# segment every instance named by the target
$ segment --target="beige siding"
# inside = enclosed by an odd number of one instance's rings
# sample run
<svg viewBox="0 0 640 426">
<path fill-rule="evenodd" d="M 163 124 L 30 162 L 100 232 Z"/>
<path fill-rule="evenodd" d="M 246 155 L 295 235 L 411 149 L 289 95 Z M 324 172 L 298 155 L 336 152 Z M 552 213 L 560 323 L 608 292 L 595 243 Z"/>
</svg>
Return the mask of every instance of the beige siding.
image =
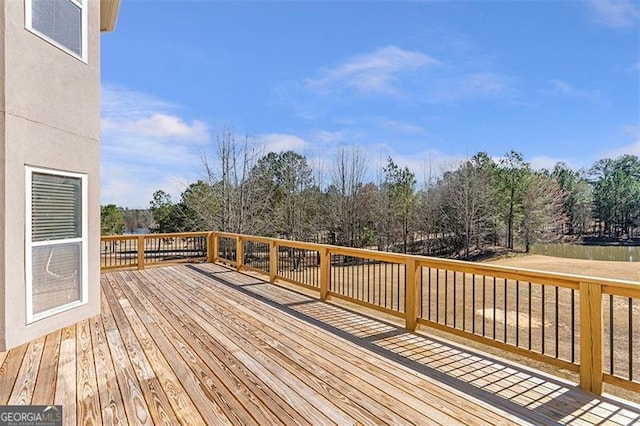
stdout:
<svg viewBox="0 0 640 426">
<path fill-rule="evenodd" d="M 0 220 L 2 242 L 0 246 L 0 273 L 2 277 L 0 296 L 4 312 L 0 312 L 0 350 L 23 343 L 99 312 L 99 208 L 100 60 L 99 41 L 100 9 L 98 0 L 89 0 L 88 23 L 88 62 L 84 63 L 25 29 L 23 0 L 3 2 L 2 32 L 4 54 L 0 55 L 0 61 L 11 66 L 2 68 L 0 95 L 4 95 L 2 105 L 4 120 L 2 131 L 5 143 L 0 160 L 3 164 L 4 182 L 1 181 Z M 81 307 L 26 325 L 25 254 L 25 165 L 84 173 L 89 174 L 89 303 Z"/>
</svg>

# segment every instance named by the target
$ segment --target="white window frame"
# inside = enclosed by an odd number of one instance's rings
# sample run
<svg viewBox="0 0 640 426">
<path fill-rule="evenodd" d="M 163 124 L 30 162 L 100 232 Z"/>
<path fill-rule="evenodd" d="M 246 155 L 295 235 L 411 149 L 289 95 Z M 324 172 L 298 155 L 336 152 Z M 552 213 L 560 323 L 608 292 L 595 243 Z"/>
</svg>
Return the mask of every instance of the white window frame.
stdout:
<svg viewBox="0 0 640 426">
<path fill-rule="evenodd" d="M 29 324 L 65 311 L 79 307 L 88 303 L 88 184 L 88 174 L 56 170 L 32 166 L 25 166 L 25 173 L 26 200 L 25 221 L 26 228 L 25 237 L 25 256 L 26 300 L 27 313 L 25 321 Z M 44 241 L 32 242 L 32 178 L 34 173 L 46 174 L 66 177 L 77 178 L 81 179 L 81 221 L 81 237 L 55 240 L 54 244 L 73 243 L 81 242 L 81 270 L 80 299 L 36 314 L 33 311 L 33 269 L 33 247 L 50 245 L 53 241 Z"/>
<path fill-rule="evenodd" d="M 25 28 L 34 34 L 56 47 L 85 63 L 88 62 L 87 44 L 88 40 L 88 7 L 89 0 L 69 0 L 81 9 L 81 56 L 46 35 L 42 33 L 33 27 L 32 16 L 32 0 L 25 0 Z"/>
</svg>

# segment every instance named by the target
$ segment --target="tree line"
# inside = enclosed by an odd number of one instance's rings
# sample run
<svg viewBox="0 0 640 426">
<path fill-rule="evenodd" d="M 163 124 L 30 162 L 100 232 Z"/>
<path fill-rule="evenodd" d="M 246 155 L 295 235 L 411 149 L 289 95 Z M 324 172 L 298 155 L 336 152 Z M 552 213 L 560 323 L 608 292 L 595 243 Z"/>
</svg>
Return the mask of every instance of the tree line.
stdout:
<svg viewBox="0 0 640 426">
<path fill-rule="evenodd" d="M 624 155 L 615 159 L 601 159 L 590 168 L 576 171 L 560 162 L 551 170 L 534 170 L 520 153 L 511 151 L 497 160 L 482 152 L 443 171 L 429 173 L 419 182 L 414 171 L 399 165 L 390 157 L 379 170 L 372 166 L 363 151 L 355 147 L 341 148 L 327 167 L 313 166 L 305 156 L 293 151 L 259 153 L 247 138 L 239 140 L 234 134 L 227 132 L 217 137 L 215 159 L 203 158 L 204 178 L 189 185 L 176 202 L 164 191 L 156 191 L 150 203 L 150 212 L 153 220 L 149 227 L 154 232 L 170 232 L 215 230 L 409 253 L 470 257 L 497 246 L 529 250 L 533 244 L 589 235 L 601 238 L 632 239 L 640 235 L 640 161 L 636 155 Z"/>
</svg>

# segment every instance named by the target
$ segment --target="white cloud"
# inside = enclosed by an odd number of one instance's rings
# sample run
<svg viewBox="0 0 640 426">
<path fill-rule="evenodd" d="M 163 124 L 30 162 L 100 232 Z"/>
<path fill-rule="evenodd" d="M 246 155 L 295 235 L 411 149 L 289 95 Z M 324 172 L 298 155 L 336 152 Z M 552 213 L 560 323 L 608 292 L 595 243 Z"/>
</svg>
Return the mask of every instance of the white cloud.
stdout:
<svg viewBox="0 0 640 426">
<path fill-rule="evenodd" d="M 168 175 L 158 170 L 150 170 L 146 168 L 135 169 L 128 165 L 106 165 L 101 168 L 101 196 L 103 204 L 115 204 L 122 207 L 135 208 L 148 208 L 154 192 L 160 189 L 170 194 L 174 201 L 178 201 L 181 194 L 190 182 L 194 181 L 193 177 L 189 176 Z M 132 182 L 132 178 L 142 177 L 136 181 Z"/>
<path fill-rule="evenodd" d="M 310 139 L 318 141 L 325 144 L 333 144 L 338 143 L 347 139 L 345 132 L 341 131 L 334 131 L 321 130 L 310 133 Z"/>
<path fill-rule="evenodd" d="M 613 149 L 607 152 L 606 157 L 611 158 L 616 158 L 626 154 L 631 155 L 640 156 L 640 138 L 634 142 L 630 144 Z"/>
<path fill-rule="evenodd" d="M 436 88 L 429 97 L 429 100 L 433 102 L 442 102 L 446 103 L 475 98 L 513 98 L 516 92 L 513 86 L 513 79 L 507 75 L 490 72 L 479 72 L 457 77 L 443 79 L 438 83 Z"/>
<path fill-rule="evenodd" d="M 150 112 L 168 111 L 178 108 L 175 104 L 159 99 L 143 93 L 130 90 L 118 86 L 106 84 L 101 87 L 101 113 L 103 118 L 106 117 L 115 120 L 132 119 L 136 119 L 150 115 Z"/>
<path fill-rule="evenodd" d="M 427 149 L 412 153 L 399 153 L 390 145 L 385 143 L 381 143 L 364 151 L 369 153 L 372 167 L 378 174 L 381 174 L 383 169 L 386 165 L 389 156 L 400 167 L 408 167 L 415 175 L 418 187 L 427 184 L 430 180 L 433 182 L 439 178 L 444 172 L 453 170 L 459 166 L 467 158 L 461 155 L 456 155 L 447 154 L 435 149 Z"/>
<path fill-rule="evenodd" d="M 172 104 L 138 92 L 107 86 L 102 88 L 101 187 L 101 199 L 103 204 L 110 203 L 132 208 L 146 208 L 155 190 L 162 189 L 176 196 L 177 181 L 187 182 L 195 180 L 199 175 L 201 160 L 201 154 L 206 144 L 211 138 L 207 124 L 198 120 L 188 120 L 178 114 L 178 107 Z"/>
<path fill-rule="evenodd" d="M 640 139 L 640 125 L 630 125 L 628 126 L 623 126 L 622 128 L 622 132 L 627 135 L 628 135 L 633 138 Z"/>
<path fill-rule="evenodd" d="M 616 29 L 633 27 L 640 22 L 640 8 L 637 3 L 631 0 L 589 0 L 587 3 L 592 20 L 598 24 L 610 28 Z"/>
<path fill-rule="evenodd" d="M 403 133 L 412 134 L 423 134 L 427 133 L 425 129 L 418 125 L 411 123 L 401 121 L 393 120 L 384 120 L 379 124 L 383 127 L 395 131 Z"/>
<path fill-rule="evenodd" d="M 561 80 L 552 79 L 549 82 L 556 91 L 561 94 L 572 96 L 580 95 L 582 93 L 566 82 Z"/>
<path fill-rule="evenodd" d="M 542 169 L 553 170 L 556 164 L 562 162 L 571 166 L 572 166 L 572 162 L 566 159 L 555 158 L 546 156 L 536 156 L 528 160 L 533 170 L 540 170 Z"/>
<path fill-rule="evenodd" d="M 557 79 L 551 79 L 549 81 L 551 88 L 551 92 L 565 97 L 588 100 L 598 102 L 602 102 L 601 96 L 598 92 L 594 91 L 579 89 L 573 86 L 569 83 L 565 81 Z"/>
<path fill-rule="evenodd" d="M 438 64 L 438 61 L 421 52 L 405 50 L 391 45 L 379 49 L 371 53 L 353 56 L 341 64 L 334 67 L 321 69 L 317 78 L 307 79 L 306 84 L 307 88 L 323 93 L 351 89 L 364 94 L 385 94 L 398 95 L 401 91 L 397 84 L 398 75 L 404 72 L 432 65 Z"/>
<path fill-rule="evenodd" d="M 628 126 L 624 126 L 619 130 L 632 142 L 628 143 L 624 143 L 621 145 L 610 149 L 604 152 L 601 157 L 604 158 L 617 158 L 623 155 L 635 155 L 640 157 L 640 125 L 632 125 Z"/>
<path fill-rule="evenodd" d="M 197 120 L 193 120 L 190 124 L 186 122 L 180 117 L 163 113 L 156 113 L 150 116 L 132 120 L 123 119 L 103 118 L 102 123 L 102 127 L 103 131 L 119 133 L 132 134 L 160 139 L 179 138 L 189 141 L 198 142 L 208 142 L 210 135 L 208 127 L 204 122 Z"/>
<path fill-rule="evenodd" d="M 295 135 L 287 134 L 274 133 L 272 134 L 267 134 L 256 136 L 257 141 L 262 144 L 266 153 L 271 152 L 279 152 L 292 150 L 301 153 L 308 147 L 308 143 L 303 139 Z"/>
</svg>

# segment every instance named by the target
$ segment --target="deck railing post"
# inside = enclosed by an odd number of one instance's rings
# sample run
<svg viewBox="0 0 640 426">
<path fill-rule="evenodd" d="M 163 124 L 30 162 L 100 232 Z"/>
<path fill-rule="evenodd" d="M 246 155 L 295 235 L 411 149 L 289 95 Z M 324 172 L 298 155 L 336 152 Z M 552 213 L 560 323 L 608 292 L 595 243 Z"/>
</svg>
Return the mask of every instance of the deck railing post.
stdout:
<svg viewBox="0 0 640 426">
<path fill-rule="evenodd" d="M 406 261 L 405 266 L 405 301 L 406 329 L 410 331 L 415 331 L 418 325 L 418 319 L 420 315 L 420 290 L 418 267 L 416 260 L 412 258 Z"/>
<path fill-rule="evenodd" d="M 269 269 L 270 283 L 274 283 L 276 279 L 278 270 L 278 246 L 276 240 L 271 240 L 269 244 Z"/>
<path fill-rule="evenodd" d="M 219 260 L 219 252 L 220 238 L 218 234 L 214 232 L 212 234 L 212 244 L 213 258 L 213 262 L 211 263 L 217 263 Z"/>
<path fill-rule="evenodd" d="M 145 265 L 145 258 L 144 254 L 145 248 L 145 240 L 144 235 L 139 235 L 137 238 L 137 269 L 139 270 L 143 270 Z"/>
<path fill-rule="evenodd" d="M 330 253 L 328 247 L 323 247 L 319 249 L 320 253 L 320 301 L 326 301 L 328 296 L 329 291 L 330 279 Z"/>
<path fill-rule="evenodd" d="M 600 284 L 581 282 L 579 287 L 580 293 L 580 386 L 583 390 L 600 395 L 602 392 L 603 365 L 602 310 L 602 288 Z"/>
<path fill-rule="evenodd" d="M 244 268 L 244 242 L 243 238 L 239 235 L 237 235 L 236 238 L 236 270 L 239 271 Z"/>
<path fill-rule="evenodd" d="M 207 262 L 210 263 L 215 263 L 216 259 L 216 255 L 217 251 L 215 234 L 213 232 L 209 232 L 207 235 Z"/>
</svg>

